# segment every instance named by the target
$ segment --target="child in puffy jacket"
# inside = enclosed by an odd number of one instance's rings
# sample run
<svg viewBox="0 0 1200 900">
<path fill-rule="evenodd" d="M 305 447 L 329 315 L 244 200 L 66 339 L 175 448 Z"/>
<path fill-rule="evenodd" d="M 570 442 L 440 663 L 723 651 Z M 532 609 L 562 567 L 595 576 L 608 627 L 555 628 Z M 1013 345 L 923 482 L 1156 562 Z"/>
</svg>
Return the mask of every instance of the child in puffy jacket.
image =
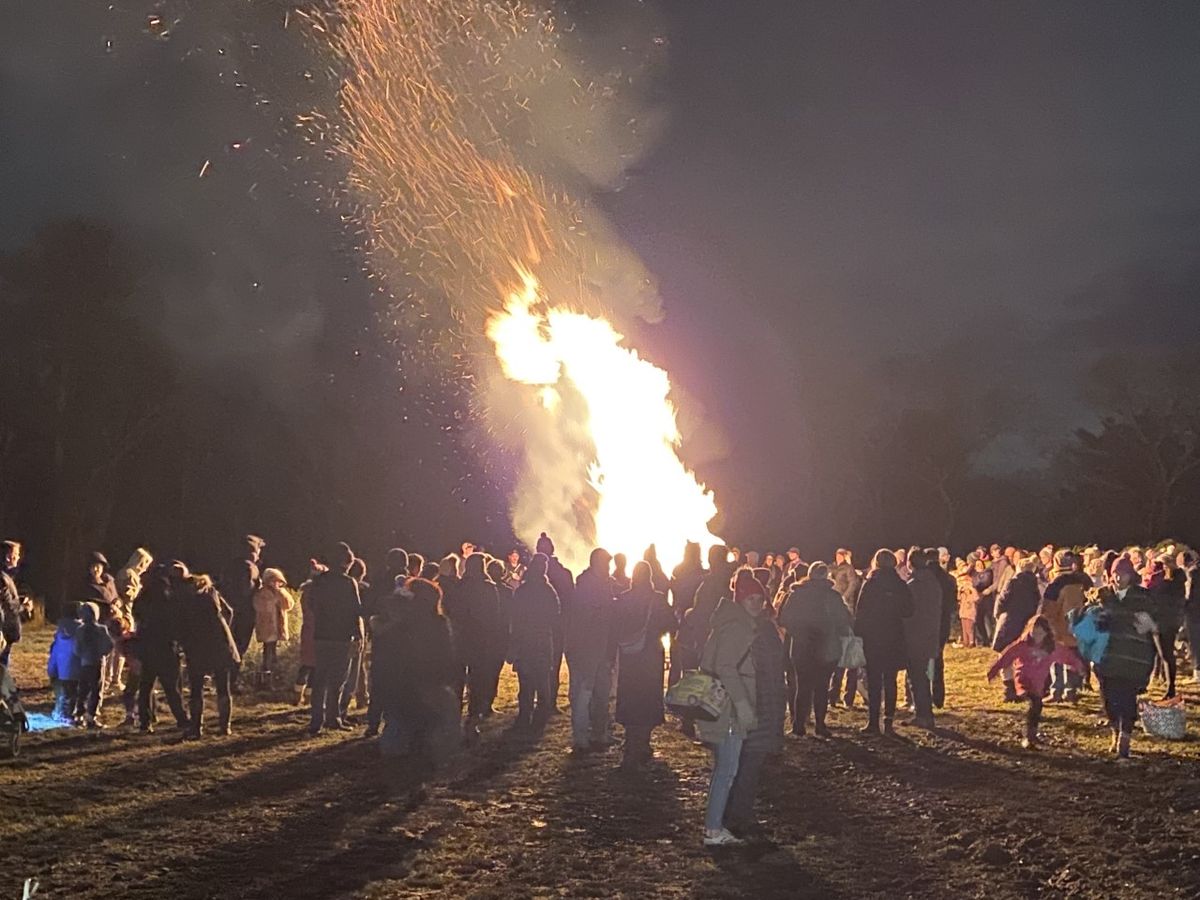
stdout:
<svg viewBox="0 0 1200 900">
<path fill-rule="evenodd" d="M 55 699 L 53 717 L 59 721 L 69 721 L 73 718 L 77 697 L 80 672 L 79 662 L 74 653 L 76 635 L 81 624 L 79 617 L 80 604 L 75 601 L 67 601 L 48 652 L 47 673 L 52 685 Z"/>
<path fill-rule="evenodd" d="M 1038 615 L 1030 620 L 1021 636 L 1006 647 L 987 673 L 988 680 L 992 682 L 1007 666 L 1012 668 L 1017 696 L 1029 700 L 1026 722 L 1026 735 L 1020 744 L 1027 749 L 1035 749 L 1038 744 L 1038 729 L 1043 706 L 1043 699 L 1047 691 L 1052 667 L 1059 663 L 1082 673 L 1087 668 L 1074 649 L 1055 644 L 1053 629 L 1045 616 Z"/>
<path fill-rule="evenodd" d="M 79 686 L 75 714 L 77 721 L 90 729 L 104 728 L 96 716 L 101 699 L 102 681 L 101 671 L 105 658 L 113 649 L 113 642 L 106 627 L 98 622 L 100 615 L 98 604 L 89 602 L 82 604 L 80 612 L 81 624 L 75 635 L 73 651 L 79 665 Z"/>
</svg>

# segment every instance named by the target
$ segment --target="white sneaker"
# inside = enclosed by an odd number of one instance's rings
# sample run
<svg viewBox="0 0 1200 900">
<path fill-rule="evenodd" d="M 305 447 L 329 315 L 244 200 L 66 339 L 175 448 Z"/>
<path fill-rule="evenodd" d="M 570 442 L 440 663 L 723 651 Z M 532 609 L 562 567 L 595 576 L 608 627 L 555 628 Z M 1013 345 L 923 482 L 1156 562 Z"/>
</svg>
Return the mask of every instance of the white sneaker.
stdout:
<svg viewBox="0 0 1200 900">
<path fill-rule="evenodd" d="M 705 847 L 733 846 L 745 844 L 743 840 L 737 837 L 726 829 L 723 828 L 716 832 L 706 831 L 703 843 Z"/>
</svg>

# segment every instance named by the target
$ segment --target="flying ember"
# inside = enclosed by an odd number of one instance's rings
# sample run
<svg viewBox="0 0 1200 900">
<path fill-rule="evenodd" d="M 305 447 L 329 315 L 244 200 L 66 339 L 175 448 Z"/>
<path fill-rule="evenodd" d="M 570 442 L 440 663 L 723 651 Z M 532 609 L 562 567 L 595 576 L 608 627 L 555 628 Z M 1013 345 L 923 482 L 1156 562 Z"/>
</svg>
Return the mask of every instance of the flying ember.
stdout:
<svg viewBox="0 0 1200 900">
<path fill-rule="evenodd" d="M 682 558 L 684 542 L 717 543 L 707 526 L 717 511 L 713 496 L 684 466 L 677 454 L 681 440 L 667 374 L 624 345 L 613 314 L 656 318 L 659 303 L 640 262 L 585 203 L 586 189 L 559 180 L 567 168 L 545 146 L 576 154 L 614 114 L 613 87 L 579 75 L 562 43 L 562 30 L 553 14 L 525 3 L 494 4 L 485 0 L 339 0 L 333 21 L 312 19 L 317 34 L 330 41 L 344 73 L 336 141 L 349 164 L 347 178 L 370 238 L 373 267 L 422 282 L 427 296 L 446 300 L 466 342 L 490 339 L 504 376 L 485 381 L 480 403 L 494 431 L 519 436 L 525 464 L 512 495 L 514 532 L 531 546 L 541 530 L 552 534 L 564 563 L 579 568 L 594 545 L 638 556 L 652 543 L 667 568 Z M 497 286 L 516 260 L 520 284 L 497 313 Z M 465 357 L 451 346 L 442 358 Z"/>
</svg>

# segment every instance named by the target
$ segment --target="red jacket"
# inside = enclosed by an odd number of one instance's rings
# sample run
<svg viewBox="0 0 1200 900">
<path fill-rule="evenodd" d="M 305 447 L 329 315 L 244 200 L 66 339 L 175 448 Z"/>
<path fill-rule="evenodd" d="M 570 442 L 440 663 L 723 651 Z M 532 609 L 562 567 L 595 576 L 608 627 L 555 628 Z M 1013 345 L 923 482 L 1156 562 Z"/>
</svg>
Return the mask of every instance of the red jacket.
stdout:
<svg viewBox="0 0 1200 900">
<path fill-rule="evenodd" d="M 1074 649 L 1058 644 L 1051 653 L 1045 653 L 1023 637 L 1008 645 L 990 669 L 987 676 L 989 681 L 993 679 L 1006 667 L 1012 666 L 1018 696 L 1042 696 L 1045 691 L 1052 666 L 1056 664 L 1068 665 L 1082 673 L 1086 671 L 1084 664 Z"/>
</svg>

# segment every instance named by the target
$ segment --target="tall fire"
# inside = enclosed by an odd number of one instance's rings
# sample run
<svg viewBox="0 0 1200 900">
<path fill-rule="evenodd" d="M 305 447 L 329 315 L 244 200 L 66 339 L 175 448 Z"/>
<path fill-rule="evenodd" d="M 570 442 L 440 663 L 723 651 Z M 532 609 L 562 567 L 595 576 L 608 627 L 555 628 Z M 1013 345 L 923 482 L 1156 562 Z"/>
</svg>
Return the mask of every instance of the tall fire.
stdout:
<svg viewBox="0 0 1200 900">
<path fill-rule="evenodd" d="M 530 545 L 542 530 L 552 533 L 564 562 L 579 568 L 594 545 L 638 557 L 652 543 L 665 567 L 680 560 L 686 540 L 710 546 L 718 540 L 707 527 L 717 511 L 714 498 L 679 459 L 680 436 L 667 373 L 638 356 L 612 324 L 614 315 L 655 315 L 658 309 L 637 290 L 637 258 L 606 235 L 600 248 L 602 222 L 553 176 L 557 159 L 544 145 L 578 146 L 595 139 L 594 126 L 608 114 L 614 85 L 585 80 L 570 63 L 555 16 L 522 3 L 482 0 L 341 0 L 335 15 L 312 21 L 316 31 L 332 45 L 344 71 L 340 120 L 331 126 L 349 165 L 348 180 L 371 240 L 374 267 L 419 279 L 430 294 L 452 304 L 470 345 L 486 336 L 509 388 L 493 378 L 482 404 L 494 426 L 521 436 L 526 462 L 511 503 L 514 531 Z M 542 98 L 553 111 L 542 115 Z"/>
</svg>

